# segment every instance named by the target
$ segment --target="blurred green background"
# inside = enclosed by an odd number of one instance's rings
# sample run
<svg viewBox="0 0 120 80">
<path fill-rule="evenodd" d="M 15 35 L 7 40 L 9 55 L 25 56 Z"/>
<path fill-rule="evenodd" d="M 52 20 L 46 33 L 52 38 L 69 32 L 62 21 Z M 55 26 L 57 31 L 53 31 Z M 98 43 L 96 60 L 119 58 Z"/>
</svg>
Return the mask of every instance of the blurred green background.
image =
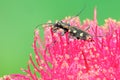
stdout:
<svg viewBox="0 0 120 80">
<path fill-rule="evenodd" d="M 17 73 L 24 73 L 20 70 L 21 66 L 22 68 L 26 68 L 30 53 L 34 54 L 33 52 L 32 45 L 33 41 L 34 31 L 35 26 L 41 23 L 45 23 L 49 20 L 55 21 L 56 20 L 60 20 L 64 18 L 66 16 L 72 16 L 79 12 L 86 4 L 86 9 L 84 10 L 80 16 L 81 20 L 83 20 L 87 18 L 93 19 L 93 12 L 95 5 L 97 8 L 97 14 L 98 22 L 100 25 L 104 23 L 104 19 L 108 18 L 109 17 L 119 20 L 120 20 L 120 0 L 0 0 L 0 76 L 2 76 L 6 74 Z M 43 33 L 41 33 L 41 34 L 43 38 Z"/>
</svg>

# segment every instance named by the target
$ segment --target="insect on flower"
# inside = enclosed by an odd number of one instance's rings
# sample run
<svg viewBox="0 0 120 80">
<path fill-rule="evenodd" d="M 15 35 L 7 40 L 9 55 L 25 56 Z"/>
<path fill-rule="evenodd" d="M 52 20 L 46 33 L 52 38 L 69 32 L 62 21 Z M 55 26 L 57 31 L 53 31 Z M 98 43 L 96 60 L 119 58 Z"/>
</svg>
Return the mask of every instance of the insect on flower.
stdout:
<svg viewBox="0 0 120 80">
<path fill-rule="evenodd" d="M 58 22 L 54 24 L 52 30 L 53 28 L 53 32 L 55 30 L 62 29 L 64 32 L 63 31 L 64 35 L 67 31 L 70 35 L 71 36 L 77 39 L 86 40 L 91 36 L 90 34 L 86 32 L 90 27 L 88 27 L 85 31 L 78 28 L 74 26 L 69 26 L 71 25 L 61 22 L 63 21 L 58 21 Z"/>
<path fill-rule="evenodd" d="M 69 25 L 71 24 L 66 23 L 61 20 L 62 21 L 59 21 L 55 23 L 46 23 L 44 24 L 52 25 L 52 31 L 55 32 L 60 29 L 62 29 L 63 33 L 62 31 L 63 35 L 67 32 L 69 33 L 69 35 L 77 39 L 86 40 L 90 39 L 92 36 L 87 32 L 86 32 L 90 27 L 90 25 L 87 29 L 83 30 L 78 28 L 74 26 Z M 83 11 L 85 7 L 77 14 L 77 15 L 69 19 L 70 20 L 80 15 L 82 11 Z M 39 25 L 38 24 L 38 26 L 39 26 Z"/>
</svg>

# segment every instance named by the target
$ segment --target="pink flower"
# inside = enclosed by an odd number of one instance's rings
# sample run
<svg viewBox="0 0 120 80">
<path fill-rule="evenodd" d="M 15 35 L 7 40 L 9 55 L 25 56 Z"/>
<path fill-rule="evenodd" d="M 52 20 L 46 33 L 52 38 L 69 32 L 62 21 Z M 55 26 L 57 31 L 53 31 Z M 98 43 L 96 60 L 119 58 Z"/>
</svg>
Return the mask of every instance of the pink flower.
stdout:
<svg viewBox="0 0 120 80">
<path fill-rule="evenodd" d="M 81 29 L 85 29 L 86 27 L 90 26 L 90 28 L 87 32 L 91 35 L 93 36 L 92 39 L 92 41 L 86 40 L 74 39 L 70 37 L 69 38 L 69 33 L 67 33 L 62 36 L 58 33 L 57 32 L 55 33 L 51 30 L 52 28 L 50 27 L 46 27 L 50 25 L 45 25 L 45 31 L 44 29 L 45 35 L 45 41 L 42 41 L 39 35 L 39 29 L 35 30 L 35 33 L 33 46 L 35 54 L 35 58 L 36 62 L 34 62 L 31 55 L 30 56 L 30 60 L 28 66 L 28 70 L 25 70 L 32 80 L 120 80 L 120 22 L 116 22 L 115 20 L 111 19 L 110 18 L 105 21 L 105 25 L 101 26 L 98 26 L 97 23 L 96 14 L 96 10 L 95 8 L 94 15 L 94 20 L 88 20 L 88 19 L 82 24 L 81 25 L 78 17 L 70 19 L 68 18 L 63 20 L 63 22 L 69 22 L 72 26 L 76 26 Z M 33 74 L 30 68 L 30 64 L 32 64 L 34 70 Z M 38 73 L 40 76 L 42 77 L 38 77 Z"/>
<path fill-rule="evenodd" d="M 89 33 L 92 37 L 91 38 L 87 40 L 75 39 L 69 35 L 69 31 L 63 35 L 61 35 L 61 31 L 54 32 L 52 31 L 52 27 L 49 26 L 51 25 L 45 25 L 45 30 L 44 28 L 45 36 L 45 41 L 42 41 L 39 34 L 40 34 L 38 29 L 35 30 L 35 33 L 33 46 L 35 54 L 35 60 L 32 59 L 32 55 L 30 55 L 30 59 L 28 63 L 28 69 L 23 71 L 27 73 L 27 77 L 26 75 L 9 75 L 13 77 L 11 78 L 18 77 L 10 80 L 31 80 L 29 79 L 36 80 L 120 80 L 120 24 L 119 20 L 118 22 L 110 18 L 106 20 L 104 25 L 102 26 L 98 26 L 96 16 L 96 8 L 94 11 L 94 19 L 92 20 L 87 19 L 81 25 L 79 18 L 77 17 L 70 19 L 72 18 L 67 18 L 63 20 L 62 21 L 66 23 L 70 23 L 70 25 L 75 26 L 76 26 L 80 29 L 85 30 L 90 25 L 90 29 L 85 32 Z M 5 80 L 9 80 L 11 79 L 7 79 Z"/>
</svg>

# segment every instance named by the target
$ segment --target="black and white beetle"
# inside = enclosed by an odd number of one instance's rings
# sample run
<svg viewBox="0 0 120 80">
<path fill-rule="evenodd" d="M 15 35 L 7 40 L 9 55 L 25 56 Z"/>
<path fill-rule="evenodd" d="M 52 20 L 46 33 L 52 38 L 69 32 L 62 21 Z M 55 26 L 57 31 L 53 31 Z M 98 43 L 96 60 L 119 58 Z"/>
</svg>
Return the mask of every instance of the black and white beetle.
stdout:
<svg viewBox="0 0 120 80">
<path fill-rule="evenodd" d="M 84 31 L 74 26 L 69 26 L 71 25 L 61 22 L 63 21 L 58 21 L 58 22 L 54 24 L 52 28 L 54 32 L 59 29 L 62 29 L 64 31 L 64 35 L 67 31 L 70 35 L 70 36 L 75 37 L 77 39 L 86 40 L 90 38 L 92 36 L 90 34 L 85 31 L 87 30 L 91 27 L 89 27 Z"/>
<path fill-rule="evenodd" d="M 91 27 L 88 27 L 85 31 L 77 28 L 78 27 L 72 26 L 68 25 L 70 24 L 64 23 L 63 21 L 59 21 L 55 23 L 44 23 L 47 24 L 52 25 L 52 31 L 55 32 L 60 29 L 62 29 L 64 34 L 67 32 L 71 35 L 69 36 L 75 37 L 77 39 L 86 40 L 90 38 L 91 37 L 92 37 L 89 33 L 85 32 Z M 71 18 L 71 19 L 75 17 L 79 16 L 84 9 L 85 7 L 77 14 L 77 15 Z M 38 24 L 38 26 L 39 26 L 39 25 Z"/>
</svg>

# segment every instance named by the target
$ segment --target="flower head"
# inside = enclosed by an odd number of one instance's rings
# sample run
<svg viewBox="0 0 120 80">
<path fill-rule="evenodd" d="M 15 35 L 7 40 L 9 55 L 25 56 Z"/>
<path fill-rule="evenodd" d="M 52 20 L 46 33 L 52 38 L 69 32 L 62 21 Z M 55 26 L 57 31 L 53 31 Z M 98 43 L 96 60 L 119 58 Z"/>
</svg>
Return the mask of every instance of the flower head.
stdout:
<svg viewBox="0 0 120 80">
<path fill-rule="evenodd" d="M 35 34 L 34 38 L 33 47 L 35 54 L 35 62 L 32 58 L 32 55 L 30 55 L 30 59 L 28 63 L 28 69 L 23 71 L 27 73 L 27 76 L 17 75 L 11 75 L 4 78 L 7 80 L 11 80 L 8 78 L 15 78 L 14 80 L 21 80 L 21 79 L 26 80 L 31 80 L 29 79 L 36 80 L 119 80 L 120 78 L 120 29 L 120 24 L 119 20 L 118 22 L 110 18 L 106 20 L 105 19 L 105 24 L 102 26 L 98 26 L 96 16 L 96 8 L 94 11 L 94 19 L 92 20 L 87 19 L 81 24 L 79 19 L 78 17 L 72 18 L 69 17 L 62 20 L 64 23 L 68 23 L 72 26 L 82 30 L 89 34 L 91 36 L 90 39 L 85 40 L 77 39 L 73 38 L 73 36 L 71 36 L 69 32 L 66 32 L 63 36 L 61 32 L 62 31 L 53 32 L 52 27 L 51 25 L 43 25 L 45 26 L 44 31 L 45 35 L 43 36 L 45 37 L 44 41 L 41 40 L 38 29 L 35 30 Z M 85 31 L 86 27 L 90 27 L 89 29 Z M 32 65 L 32 69 L 31 67 L 30 65 Z M 18 79 L 17 78 L 14 77 L 18 77 Z"/>
<path fill-rule="evenodd" d="M 37 79 L 44 80 L 107 80 L 120 79 L 120 32 L 120 23 L 119 21 L 117 22 L 114 20 L 110 18 L 105 21 L 105 25 L 101 26 L 98 26 L 96 16 L 96 10 L 95 8 L 94 15 L 94 20 L 85 20 L 83 24 L 81 24 L 79 19 L 78 17 L 72 18 L 67 18 L 63 20 L 62 21 L 66 23 L 70 23 L 70 25 L 75 26 L 76 26 L 80 29 L 84 30 L 86 27 L 90 26 L 90 29 L 86 32 L 89 33 L 91 36 L 92 34 L 92 41 L 87 40 L 75 39 L 70 36 L 69 32 L 68 32 L 63 35 L 62 35 L 58 32 L 54 32 L 52 31 L 52 27 L 48 27 L 51 25 L 45 25 L 45 30 L 44 28 L 45 36 L 45 40 L 43 43 L 39 35 L 39 29 L 35 30 L 35 33 L 33 46 L 35 54 L 36 64 L 33 60 L 31 54 L 30 56 L 30 60 L 28 66 L 28 70 L 25 70 L 33 80 L 39 80 Z M 33 74 L 30 68 L 30 65 L 31 63 L 34 68 L 34 71 Z M 36 73 L 40 75 L 42 77 L 38 77 L 36 74 Z"/>
</svg>

